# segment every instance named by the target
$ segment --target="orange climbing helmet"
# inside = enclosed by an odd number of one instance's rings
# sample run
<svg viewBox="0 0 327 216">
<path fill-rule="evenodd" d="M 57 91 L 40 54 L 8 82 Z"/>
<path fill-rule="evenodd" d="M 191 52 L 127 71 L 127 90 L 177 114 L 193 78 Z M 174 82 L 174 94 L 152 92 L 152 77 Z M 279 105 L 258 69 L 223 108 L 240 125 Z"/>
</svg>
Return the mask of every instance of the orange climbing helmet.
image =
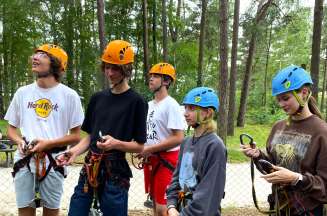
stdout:
<svg viewBox="0 0 327 216">
<path fill-rule="evenodd" d="M 125 41 L 121 40 L 116 40 L 109 42 L 105 49 L 101 58 L 102 61 L 106 63 L 120 65 L 124 65 L 135 62 L 134 61 L 134 53 L 133 48 L 131 44 Z"/>
<path fill-rule="evenodd" d="M 67 66 L 68 58 L 68 57 L 67 53 L 61 48 L 59 46 L 52 44 L 43 44 L 35 50 L 35 52 L 40 51 L 44 52 L 53 56 L 59 60 L 61 65 L 61 68 L 64 72 Z"/>
<path fill-rule="evenodd" d="M 167 63 L 165 63 L 161 62 L 156 64 L 150 69 L 149 74 L 160 74 L 169 76 L 174 82 L 176 79 L 176 74 L 175 69 L 171 64 Z"/>
</svg>

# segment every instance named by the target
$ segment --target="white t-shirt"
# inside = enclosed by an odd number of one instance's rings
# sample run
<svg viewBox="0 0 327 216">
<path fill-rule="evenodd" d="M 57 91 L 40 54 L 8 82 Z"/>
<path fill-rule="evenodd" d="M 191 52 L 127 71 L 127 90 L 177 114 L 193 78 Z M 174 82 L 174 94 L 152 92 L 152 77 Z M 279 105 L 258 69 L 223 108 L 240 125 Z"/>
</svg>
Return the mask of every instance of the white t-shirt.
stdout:
<svg viewBox="0 0 327 216">
<path fill-rule="evenodd" d="M 172 134 L 172 129 L 180 130 L 184 130 L 184 118 L 179 105 L 175 99 L 169 96 L 168 96 L 159 102 L 156 102 L 153 100 L 149 102 L 149 106 L 147 118 L 147 141 L 145 145 L 152 145 L 157 144 L 166 139 Z M 179 149 L 179 146 L 169 150 L 170 151 L 174 151 Z"/>
<path fill-rule="evenodd" d="M 20 129 L 23 137 L 24 135 L 28 141 L 38 138 L 47 139 L 54 139 L 62 137 L 68 134 L 69 130 L 82 124 L 84 117 L 84 115 L 80 99 L 77 93 L 72 89 L 60 83 L 54 87 L 46 89 L 39 87 L 36 82 L 29 85 L 21 87 L 17 90 L 5 116 L 5 120 L 7 120 L 9 124 Z"/>
</svg>

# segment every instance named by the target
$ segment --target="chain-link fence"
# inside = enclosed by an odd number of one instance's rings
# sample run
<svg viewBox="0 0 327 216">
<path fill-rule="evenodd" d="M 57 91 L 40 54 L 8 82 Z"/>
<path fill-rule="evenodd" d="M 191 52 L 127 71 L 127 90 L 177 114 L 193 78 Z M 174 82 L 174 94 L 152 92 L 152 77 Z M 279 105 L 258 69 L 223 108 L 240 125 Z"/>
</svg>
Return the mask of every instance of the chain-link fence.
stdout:
<svg viewBox="0 0 327 216">
<path fill-rule="evenodd" d="M 251 187 L 252 187 L 250 173 L 250 168 L 249 163 L 244 163 L 240 164 L 227 164 L 227 177 L 225 191 L 225 197 L 222 202 L 222 208 L 233 207 L 253 207 Z M 13 180 L 11 176 L 12 167 L 6 168 L 5 165 L 5 161 L 1 161 L 2 166 L 0 168 L 0 215 L 17 215 L 17 210 L 15 202 L 15 194 Z M 132 166 L 133 177 L 131 180 L 131 186 L 129 192 L 129 210 L 146 210 L 143 204 L 147 197 L 144 193 L 144 187 L 143 174 L 142 170 L 138 170 Z M 81 166 L 82 165 L 76 165 L 68 167 L 68 175 L 65 180 L 64 189 L 64 194 L 62 199 L 61 210 L 62 215 L 67 215 L 67 212 L 69 205 L 70 198 L 77 183 Z M 265 203 L 267 195 L 270 193 L 270 185 L 260 178 L 259 179 L 260 174 L 256 171 L 256 177 L 255 182 L 258 201 Z"/>
</svg>

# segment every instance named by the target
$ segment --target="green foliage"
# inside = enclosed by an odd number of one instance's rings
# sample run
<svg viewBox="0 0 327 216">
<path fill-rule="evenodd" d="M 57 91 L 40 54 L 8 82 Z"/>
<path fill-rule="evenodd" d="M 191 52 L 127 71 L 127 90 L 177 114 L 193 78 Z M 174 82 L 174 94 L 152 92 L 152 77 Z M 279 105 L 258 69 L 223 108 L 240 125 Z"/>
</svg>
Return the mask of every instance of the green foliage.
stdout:
<svg viewBox="0 0 327 216">
<path fill-rule="evenodd" d="M 3 120 L 0 120 L 0 129 L 3 135 L 7 134 L 7 122 Z"/>
<path fill-rule="evenodd" d="M 279 111 L 272 114 L 275 111 L 271 110 L 266 109 L 268 108 L 260 107 L 262 108 L 254 109 L 250 109 L 247 113 L 246 115 L 249 123 L 252 124 L 258 124 L 262 125 L 266 124 L 270 124 L 278 120 L 285 119 L 286 117 L 286 116 L 280 109 Z"/>
<path fill-rule="evenodd" d="M 198 46 L 196 42 L 185 42 L 181 41 L 174 44 L 174 53 L 176 53 L 175 59 L 171 59 L 171 62 L 175 62 L 175 66 L 177 75 L 177 80 L 175 84 L 170 91 L 171 95 L 178 101 L 181 102 L 186 93 L 192 88 L 196 87 L 196 79 L 195 79 L 197 71 L 197 59 L 193 56 L 197 56 L 198 50 Z"/>
<path fill-rule="evenodd" d="M 250 93 L 248 103 L 248 110 L 246 114 L 246 118 L 247 118 L 249 124 L 271 124 L 278 120 L 285 119 L 286 115 L 279 106 L 276 101 L 275 97 L 272 97 L 270 91 L 266 93 L 267 102 L 266 107 L 262 105 L 263 92 L 262 94 L 260 88 L 254 87 L 253 86 L 253 91 L 250 91 Z M 256 82 L 258 87 L 259 82 Z"/>
<path fill-rule="evenodd" d="M 0 96 L 4 103 L 0 105 L 0 112 L 5 112 L 14 93 L 20 86 L 31 83 L 34 79 L 30 71 L 29 58 L 33 52 L 33 49 L 43 43 L 55 43 L 62 46 L 67 52 L 69 56 L 69 63 L 63 82 L 77 91 L 81 97 L 85 107 L 90 97 L 95 92 L 102 89 L 103 77 L 99 69 L 101 55 L 99 45 L 98 27 L 96 1 L 70 1 L 46 0 L 38 2 L 33 1 L 1 0 L 0 17 Z M 241 16 L 240 25 L 240 35 L 238 47 L 237 98 L 238 103 L 244 73 L 249 41 L 252 33 L 256 32 L 257 47 L 254 59 L 246 117 L 247 123 L 256 124 L 260 128 L 277 120 L 285 117 L 271 95 L 271 81 L 274 74 L 280 69 L 290 64 L 309 64 L 311 52 L 312 16 L 311 8 L 306 8 L 295 1 L 277 0 L 269 9 L 260 27 L 253 24 L 258 2 L 254 1 Z M 167 12 L 169 29 L 168 40 L 168 61 L 175 66 L 177 73 L 177 80 L 170 90 L 171 95 L 181 102 L 186 93 L 196 86 L 198 61 L 201 8 L 200 2 L 188 1 L 183 1 L 180 17 L 176 17 L 177 1 L 170 1 Z M 133 87 L 149 101 L 153 96 L 145 84 L 143 69 L 143 41 L 142 1 L 120 0 L 105 1 L 105 24 L 106 40 L 121 39 L 128 40 L 133 44 L 136 55 L 134 66 L 134 76 L 130 82 Z M 204 85 L 217 89 L 219 65 L 218 43 L 219 44 L 218 0 L 208 1 L 207 15 L 203 78 Z M 151 65 L 162 60 L 162 37 L 161 2 L 148 1 L 149 55 Z M 171 40 L 172 31 L 178 27 L 178 35 L 176 43 Z M 270 27 L 272 27 L 272 35 L 269 53 L 267 51 Z M 153 16 L 156 16 L 156 32 L 152 32 Z M 232 148 L 229 153 L 238 158 L 239 152 Z M 232 29 L 232 13 L 229 13 L 229 29 Z M 156 48 L 154 52 L 153 36 L 157 38 Z M 233 11 L 231 1 L 229 12 Z M 267 65 L 267 76 L 265 81 L 266 63 Z M 153 14 L 154 3 L 156 3 L 156 9 Z M 325 30 L 323 34 L 324 42 L 326 38 Z M 263 103 L 265 96 L 267 101 Z"/>
</svg>

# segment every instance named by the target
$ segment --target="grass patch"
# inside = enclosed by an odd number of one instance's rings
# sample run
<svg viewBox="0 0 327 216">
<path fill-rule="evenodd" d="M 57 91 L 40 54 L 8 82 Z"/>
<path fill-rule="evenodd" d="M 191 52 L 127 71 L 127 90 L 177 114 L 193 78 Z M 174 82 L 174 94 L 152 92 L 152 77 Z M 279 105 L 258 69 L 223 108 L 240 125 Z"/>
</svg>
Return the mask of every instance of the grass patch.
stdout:
<svg viewBox="0 0 327 216">
<path fill-rule="evenodd" d="M 240 150 L 240 137 L 239 139 L 240 134 L 245 133 L 251 135 L 256 143 L 258 148 L 265 148 L 267 139 L 271 129 L 271 125 L 262 125 L 256 124 L 258 125 L 246 125 L 242 128 L 236 127 L 235 130 L 234 136 L 228 136 L 227 139 L 227 144 L 226 146 L 228 150 L 228 161 L 232 163 L 236 163 L 249 161 L 249 160 Z"/>
<path fill-rule="evenodd" d="M 5 135 L 7 132 L 7 121 L 3 120 L 0 120 L 0 129 L 3 135 Z"/>
</svg>

